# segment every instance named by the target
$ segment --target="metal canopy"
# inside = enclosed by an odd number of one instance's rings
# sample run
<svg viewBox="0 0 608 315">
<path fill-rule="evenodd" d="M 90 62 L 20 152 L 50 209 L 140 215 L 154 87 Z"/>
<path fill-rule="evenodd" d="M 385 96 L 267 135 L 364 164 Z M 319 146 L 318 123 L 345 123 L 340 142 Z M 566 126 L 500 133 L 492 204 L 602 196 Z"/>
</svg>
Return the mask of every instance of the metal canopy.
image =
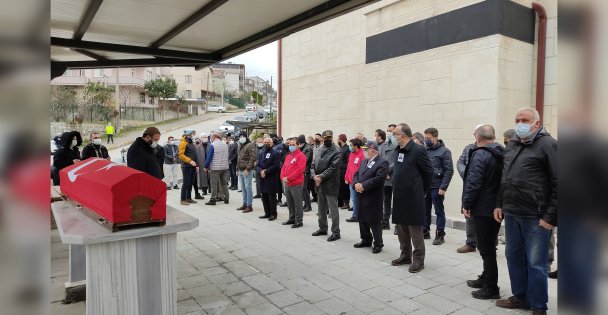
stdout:
<svg viewBox="0 0 608 315">
<path fill-rule="evenodd" d="M 296 0 L 183 0 L 177 1 L 153 0 L 51 0 L 51 64 L 54 75 L 59 75 L 69 68 L 135 67 L 144 66 L 194 66 L 200 68 L 230 58 L 301 30 L 380 0 Z"/>
</svg>

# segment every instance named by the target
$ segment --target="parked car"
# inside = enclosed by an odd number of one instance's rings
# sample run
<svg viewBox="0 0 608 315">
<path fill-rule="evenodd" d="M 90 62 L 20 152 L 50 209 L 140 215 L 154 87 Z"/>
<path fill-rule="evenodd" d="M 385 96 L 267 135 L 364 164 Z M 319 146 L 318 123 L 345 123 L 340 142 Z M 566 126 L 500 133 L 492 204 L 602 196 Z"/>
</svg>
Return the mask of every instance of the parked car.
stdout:
<svg viewBox="0 0 608 315">
<path fill-rule="evenodd" d="M 258 110 L 257 109 L 257 107 L 255 105 L 251 104 L 249 105 L 247 105 L 246 108 L 246 112 L 250 112 Z"/>
<path fill-rule="evenodd" d="M 221 125 L 220 125 L 218 129 L 223 132 L 227 131 L 230 132 L 234 132 L 235 127 L 231 124 L 227 122 L 225 122 Z"/>
<path fill-rule="evenodd" d="M 251 121 L 250 119 L 244 116 L 235 116 L 233 119 L 233 120 L 238 121 L 248 122 Z"/>
<path fill-rule="evenodd" d="M 258 121 L 258 114 L 255 112 L 247 112 L 243 115 L 250 120 L 247 121 L 256 122 Z"/>
<path fill-rule="evenodd" d="M 265 106 L 263 111 L 266 113 L 270 113 L 271 111 L 271 107 L 269 106 Z"/>
<path fill-rule="evenodd" d="M 210 112 L 214 112 L 221 113 L 226 112 L 226 107 L 221 105 L 222 104 L 209 104 L 207 108 L 207 111 Z"/>
<path fill-rule="evenodd" d="M 264 111 L 257 111 L 256 114 L 257 112 L 258 121 L 260 120 L 264 120 L 267 115 L 268 114 Z"/>
</svg>

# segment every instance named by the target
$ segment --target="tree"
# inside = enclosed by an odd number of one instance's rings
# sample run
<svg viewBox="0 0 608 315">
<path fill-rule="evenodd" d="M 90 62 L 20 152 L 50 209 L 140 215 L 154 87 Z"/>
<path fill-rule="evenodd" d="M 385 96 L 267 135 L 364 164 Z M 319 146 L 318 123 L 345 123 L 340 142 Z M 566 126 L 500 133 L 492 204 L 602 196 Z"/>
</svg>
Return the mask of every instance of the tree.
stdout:
<svg viewBox="0 0 608 315">
<path fill-rule="evenodd" d="M 93 117 L 101 117 L 102 120 L 109 121 L 114 117 L 114 112 L 115 110 L 111 103 L 113 92 L 114 94 L 114 89 L 100 82 L 93 82 L 89 81 L 83 88 L 83 99 L 80 105 L 82 117 L 84 119 L 86 113 L 89 112 L 91 119 L 89 120 L 93 121 Z"/>
<path fill-rule="evenodd" d="M 258 91 L 253 91 L 251 94 L 252 98 L 254 99 L 254 103 L 256 103 L 260 105 L 262 105 L 263 99 L 263 95 L 257 92 Z"/>
<path fill-rule="evenodd" d="M 75 88 L 68 86 L 53 86 L 51 90 L 51 96 L 50 117 L 52 121 L 58 122 L 63 121 L 67 121 L 69 113 L 75 110 L 78 106 L 78 99 L 77 91 Z"/>
<path fill-rule="evenodd" d="M 172 78 L 158 78 L 156 79 L 147 81 L 144 85 L 144 89 L 147 90 L 149 97 L 159 98 L 159 102 L 158 109 L 160 110 L 162 123 L 165 120 L 164 115 L 165 104 L 163 99 L 166 99 L 176 97 L 177 89 L 177 85 L 176 81 Z"/>
</svg>

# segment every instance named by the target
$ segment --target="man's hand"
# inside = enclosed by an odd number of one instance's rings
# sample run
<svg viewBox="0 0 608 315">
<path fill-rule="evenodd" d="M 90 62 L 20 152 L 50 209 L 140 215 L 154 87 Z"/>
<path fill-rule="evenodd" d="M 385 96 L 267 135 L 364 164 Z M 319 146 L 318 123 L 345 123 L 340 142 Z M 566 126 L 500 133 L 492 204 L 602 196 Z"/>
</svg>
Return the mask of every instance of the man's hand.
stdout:
<svg viewBox="0 0 608 315">
<path fill-rule="evenodd" d="M 548 223 L 542 219 L 540 219 L 539 223 L 539 227 L 540 226 L 548 230 L 552 230 L 554 227 L 554 226 Z"/>
<path fill-rule="evenodd" d="M 502 222 L 504 218 L 503 213 L 503 209 L 501 208 L 495 208 L 493 213 L 494 217 L 495 220 L 500 223 Z"/>
<path fill-rule="evenodd" d="M 281 180 L 283 180 L 283 182 L 287 184 L 289 181 L 287 177 L 285 177 Z"/>
<path fill-rule="evenodd" d="M 249 171 L 248 170 L 244 170 L 243 173 L 243 174 L 246 178 L 249 174 Z"/>
<path fill-rule="evenodd" d="M 350 183 L 346 180 L 343 182 L 348 185 Z"/>
<path fill-rule="evenodd" d="M 261 178 L 265 178 L 266 176 L 265 170 L 262 170 L 260 173 Z"/>
<path fill-rule="evenodd" d="M 443 196 L 445 195 L 446 191 L 441 189 L 438 190 L 438 195 Z"/>
<path fill-rule="evenodd" d="M 387 175 L 386 179 L 390 179 L 391 178 L 390 175 Z"/>
<path fill-rule="evenodd" d="M 204 168 L 205 172 L 209 172 L 209 169 L 208 168 Z"/>
<path fill-rule="evenodd" d="M 470 216 L 470 210 L 468 210 L 463 208 L 462 211 L 463 214 L 465 218 L 469 218 Z"/>
<path fill-rule="evenodd" d="M 320 176 L 319 175 L 315 175 L 314 178 L 314 179 L 316 186 L 320 186 L 321 182 L 322 181 Z"/>
<path fill-rule="evenodd" d="M 195 161 L 191 160 L 189 164 L 194 167 L 198 166 L 197 165 Z"/>
<path fill-rule="evenodd" d="M 360 193 L 362 193 L 364 191 L 363 186 L 361 183 L 358 183 L 354 185 L 355 190 Z"/>
<path fill-rule="evenodd" d="M 78 159 L 73 159 L 73 162 L 74 164 L 79 162 L 82 160 Z"/>
</svg>

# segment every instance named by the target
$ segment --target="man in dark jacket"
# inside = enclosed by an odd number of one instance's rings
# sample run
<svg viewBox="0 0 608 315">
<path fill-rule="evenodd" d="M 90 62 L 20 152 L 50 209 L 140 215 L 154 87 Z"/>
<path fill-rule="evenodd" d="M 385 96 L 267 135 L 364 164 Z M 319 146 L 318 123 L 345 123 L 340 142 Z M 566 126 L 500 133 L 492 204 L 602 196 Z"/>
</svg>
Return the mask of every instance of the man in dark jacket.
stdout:
<svg viewBox="0 0 608 315">
<path fill-rule="evenodd" d="M 462 253 L 475 252 L 477 245 L 475 233 L 475 228 L 473 220 L 473 216 L 465 216 L 466 223 L 465 226 L 466 238 L 465 245 L 457 249 L 457 253 Z M 475 142 L 467 145 L 464 149 L 456 164 L 459 175 L 464 181 L 464 175 L 466 167 L 469 162 L 469 155 L 471 151 L 477 147 L 477 143 Z M 483 125 L 479 125 L 474 128 L 473 135 L 476 140 L 476 130 Z"/>
<path fill-rule="evenodd" d="M 383 190 L 384 194 L 384 209 L 382 223 L 383 230 L 390 230 L 390 218 L 392 211 L 392 176 L 394 165 L 395 155 L 395 151 L 397 147 L 397 143 L 395 139 L 392 139 L 393 133 L 391 130 L 391 138 L 387 138 L 387 133 L 380 129 L 375 130 L 375 138 L 380 148 L 379 155 L 389 162 L 389 167 L 387 172 Z"/>
<path fill-rule="evenodd" d="M 433 245 L 440 245 L 444 243 L 445 229 L 445 216 L 444 203 L 445 195 L 453 175 L 453 164 L 450 150 L 446 148 L 442 140 L 438 140 L 438 130 L 432 127 L 426 129 L 424 133 L 425 139 L 425 144 L 434 170 L 430 193 L 426 195 L 425 213 L 426 217 L 424 225 L 424 239 L 430 239 L 431 209 L 434 208 L 436 216 L 436 224 L 437 228 Z"/>
<path fill-rule="evenodd" d="M 230 182 L 231 184 L 229 188 L 231 190 L 238 190 L 238 182 L 237 169 L 238 147 L 233 138 L 228 138 L 230 139 L 228 142 L 229 162 Z"/>
<path fill-rule="evenodd" d="M 88 145 L 83 148 L 82 153 L 82 160 L 85 160 L 89 158 L 94 157 L 110 160 L 107 148 L 100 143 L 102 143 L 100 134 L 97 132 L 92 132 L 90 135 L 90 141 Z"/>
<path fill-rule="evenodd" d="M 298 141 L 300 147 L 300 151 L 305 155 L 306 159 L 306 167 L 304 171 L 304 182 L 302 186 L 303 188 L 303 195 L 304 207 L 303 211 L 306 212 L 312 211 L 311 202 L 308 183 L 310 182 L 311 178 L 311 171 L 310 173 L 312 162 L 313 156 L 313 152 L 312 147 L 306 142 L 306 138 L 303 134 L 298 137 L 297 141 Z"/>
<path fill-rule="evenodd" d="M 354 175 L 352 183 L 357 194 L 358 210 L 358 218 L 361 241 L 353 246 L 359 248 L 372 246 L 372 239 L 373 243 L 372 253 L 376 254 L 381 252 L 384 245 L 382 237 L 382 222 L 383 214 L 384 184 L 388 171 L 389 165 L 388 161 L 378 155 L 380 148 L 377 142 L 369 141 L 362 148 L 366 150 L 368 158 L 363 161 Z"/>
<path fill-rule="evenodd" d="M 327 240 L 332 241 L 340 239 L 339 218 L 339 213 L 337 203 L 337 198 L 339 187 L 340 149 L 333 143 L 333 133 L 330 129 L 322 133 L 324 141 L 323 147 L 318 150 L 318 156 L 314 165 L 314 171 L 316 175 L 314 177 L 315 184 L 318 188 L 317 199 L 318 197 L 318 216 L 319 230 L 313 233 L 312 236 L 327 235 L 328 233 L 327 216 L 328 210 L 331 216 L 332 224 L 331 228 L 332 234 Z"/>
<path fill-rule="evenodd" d="M 350 188 L 348 184 L 344 180 L 346 173 L 349 159 L 350 151 L 349 146 L 347 142 L 347 138 L 345 134 L 340 134 L 338 137 L 338 145 L 341 151 L 340 158 L 341 156 L 341 163 L 339 172 L 340 184 L 339 192 L 338 197 L 338 205 L 340 209 L 350 209 Z"/>
<path fill-rule="evenodd" d="M 433 168 L 425 148 L 414 143 L 410 127 L 403 123 L 397 126 L 393 132 L 398 144 L 396 152 L 393 173 L 393 213 L 392 222 L 396 225 L 401 251 L 401 256 L 390 263 L 394 266 L 410 264 L 409 272 L 416 273 L 424 269 L 425 249 L 422 227 L 425 221 L 425 194 L 430 193 L 430 188 L 433 172 Z M 414 248 L 412 253 L 412 244 Z"/>
<path fill-rule="evenodd" d="M 82 143 L 82 137 L 78 131 L 64 132 L 61 137 L 61 146 L 56 152 L 53 157 L 53 166 L 51 170 L 51 177 L 53 181 L 54 186 L 60 185 L 59 171 L 66 167 L 74 164 L 81 161 L 81 154 L 78 148 Z"/>
<path fill-rule="evenodd" d="M 474 217 L 474 229 L 476 234 L 479 251 L 483 261 L 483 271 L 477 280 L 467 280 L 467 286 L 480 289 L 472 292 L 473 298 L 484 299 L 500 299 L 498 284 L 498 270 L 496 258 L 496 241 L 501 223 L 493 219 L 493 212 L 499 190 L 502 171 L 504 149 L 501 145 L 495 142 L 495 129 L 490 125 L 482 125 L 475 132 L 477 145 L 468 154 L 468 162 L 463 175 L 462 210 L 465 218 Z"/>
<path fill-rule="evenodd" d="M 277 218 L 277 212 L 276 195 L 280 189 L 277 179 L 280 174 L 280 156 L 272 147 L 272 139 L 268 137 L 263 140 L 264 146 L 259 152 L 256 164 L 256 171 L 259 175 L 260 179 L 260 192 L 262 196 L 262 201 L 265 215 L 258 218 L 262 219 L 267 219 L 271 222 Z"/>
<path fill-rule="evenodd" d="M 179 140 L 176 141 L 173 136 L 169 136 L 167 142 L 163 148 L 165 156 L 164 159 L 164 169 L 165 179 L 167 186 L 167 190 L 174 189 L 179 189 L 178 184 L 177 186 L 179 176 L 180 168 L 180 162 L 178 156 L 178 150 Z"/>
<path fill-rule="evenodd" d="M 163 179 L 163 172 L 153 149 L 158 146 L 158 142 L 160 139 L 160 131 L 155 127 L 147 127 L 142 136 L 137 138 L 129 148 L 127 152 L 127 166 L 146 173 L 161 180 Z"/>
<path fill-rule="evenodd" d="M 549 242 L 551 230 L 558 225 L 557 206 L 557 142 L 542 126 L 538 112 L 531 108 L 523 108 L 517 111 L 515 118 L 515 127 L 516 135 L 508 144 L 505 151 L 503 173 L 494 216 L 497 221 L 505 220 L 506 256 L 513 296 L 505 300 L 497 300 L 496 305 L 503 308 L 529 308 L 542 314 L 547 310 L 548 294 L 548 258 Z"/>
</svg>

